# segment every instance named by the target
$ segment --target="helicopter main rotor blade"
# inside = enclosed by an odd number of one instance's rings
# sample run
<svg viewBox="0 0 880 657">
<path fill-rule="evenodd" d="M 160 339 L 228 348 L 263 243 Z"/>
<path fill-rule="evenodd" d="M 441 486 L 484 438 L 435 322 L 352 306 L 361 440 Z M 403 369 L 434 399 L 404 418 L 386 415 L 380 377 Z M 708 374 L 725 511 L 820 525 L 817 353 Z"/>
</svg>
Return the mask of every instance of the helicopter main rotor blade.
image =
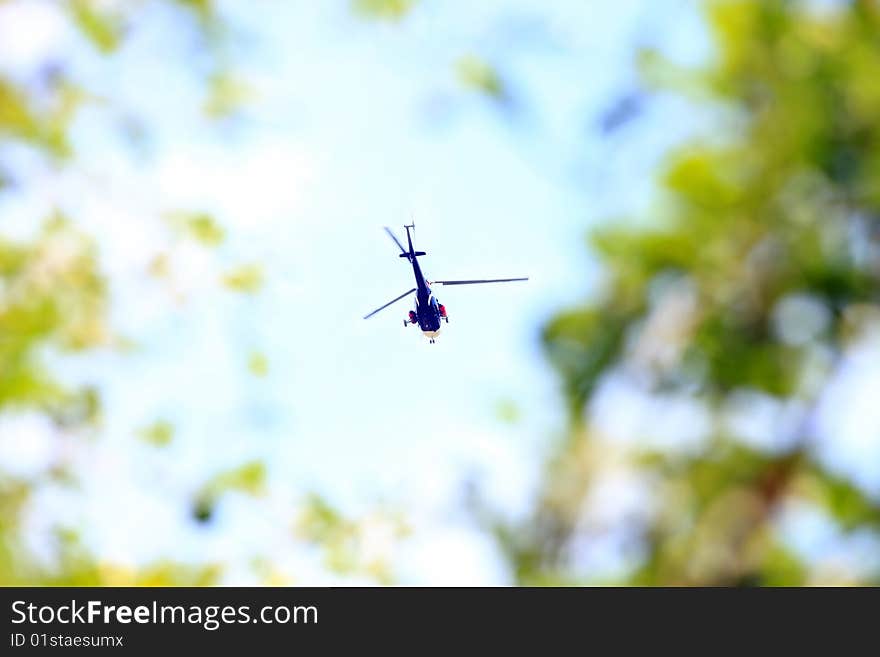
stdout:
<svg viewBox="0 0 880 657">
<path fill-rule="evenodd" d="M 368 314 L 362 319 L 367 319 L 374 315 L 380 311 L 393 304 L 416 291 L 416 288 L 414 288 L 404 293 Z"/>
<path fill-rule="evenodd" d="M 495 283 L 508 282 L 525 281 L 529 280 L 528 277 L 520 277 L 516 278 L 490 279 L 466 280 L 450 280 L 444 281 L 440 280 L 434 281 L 430 284 L 451 285 L 468 285 L 472 284 Z"/>
<path fill-rule="evenodd" d="M 385 226 L 384 229 L 389 236 L 396 244 L 400 249 L 403 254 L 408 254 L 408 252 L 394 234 L 389 227 Z"/>
</svg>

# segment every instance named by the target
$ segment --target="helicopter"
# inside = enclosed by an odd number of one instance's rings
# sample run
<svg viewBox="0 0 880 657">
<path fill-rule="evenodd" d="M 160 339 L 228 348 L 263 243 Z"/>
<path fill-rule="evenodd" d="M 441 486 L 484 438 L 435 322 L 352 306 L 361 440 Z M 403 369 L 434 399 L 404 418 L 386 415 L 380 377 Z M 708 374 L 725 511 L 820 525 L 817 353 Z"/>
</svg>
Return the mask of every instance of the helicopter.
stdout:
<svg viewBox="0 0 880 657">
<path fill-rule="evenodd" d="M 411 325 L 418 325 L 431 344 L 435 343 L 442 322 L 450 322 L 446 307 L 432 294 L 431 285 L 464 285 L 526 281 L 529 277 L 469 280 L 441 280 L 430 282 L 424 277 L 417 258 L 427 254 L 423 251 L 416 251 L 413 246 L 411 230 L 415 228 L 414 224 L 406 225 L 408 249 L 403 246 L 388 226 L 383 228 L 401 251 L 398 257 L 407 258 L 413 269 L 416 286 L 366 315 L 363 319 L 368 319 L 380 311 L 416 292 L 414 310 L 409 311 L 407 318 L 403 320 L 404 327 Z"/>
</svg>

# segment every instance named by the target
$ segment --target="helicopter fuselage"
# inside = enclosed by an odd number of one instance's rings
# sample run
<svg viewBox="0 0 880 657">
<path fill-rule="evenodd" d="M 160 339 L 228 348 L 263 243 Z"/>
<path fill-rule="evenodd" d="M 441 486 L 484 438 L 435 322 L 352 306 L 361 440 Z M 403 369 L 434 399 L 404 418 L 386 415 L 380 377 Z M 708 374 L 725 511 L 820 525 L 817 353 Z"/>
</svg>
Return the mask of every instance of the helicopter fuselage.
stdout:
<svg viewBox="0 0 880 657">
<path fill-rule="evenodd" d="M 433 339 L 440 332 L 441 316 L 439 303 L 433 294 L 422 272 L 417 258 L 412 256 L 411 261 L 416 282 L 416 305 L 415 310 L 419 327 L 428 338 Z"/>
</svg>

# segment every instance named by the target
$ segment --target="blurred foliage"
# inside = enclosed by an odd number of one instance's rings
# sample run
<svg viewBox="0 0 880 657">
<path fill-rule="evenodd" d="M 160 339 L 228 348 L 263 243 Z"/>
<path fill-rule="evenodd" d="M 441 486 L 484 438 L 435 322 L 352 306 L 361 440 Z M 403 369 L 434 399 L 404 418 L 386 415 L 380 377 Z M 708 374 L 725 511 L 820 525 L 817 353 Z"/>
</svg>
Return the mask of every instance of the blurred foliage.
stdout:
<svg viewBox="0 0 880 657">
<path fill-rule="evenodd" d="M 0 237 L 0 413 L 40 413 L 47 417 L 55 434 L 54 453 L 46 471 L 27 478 L 0 472 L 0 584 L 91 585 L 99 584 L 169 585 L 208 584 L 218 581 L 221 566 L 214 564 L 192 566 L 164 561 L 134 569 L 100 561 L 87 550 L 75 527 L 55 526 L 45 548 L 34 553 L 22 526 L 28 507 L 44 485 L 77 488 L 80 478 L 89 474 L 73 467 L 72 454 L 102 421 L 100 392 L 90 384 L 71 386 L 55 378 L 52 365 L 60 355 L 118 346 L 118 341 L 108 321 L 110 283 L 101 270 L 95 240 L 79 226 L 79 219 L 57 210 L 44 220 L 42 229 L 29 239 L 11 240 Z M 48 62 L 38 80 L 0 78 L 0 148 L 25 146 L 48 157 L 57 167 L 77 167 L 68 132 L 81 106 L 98 100 L 78 84 L 62 62 Z M 141 3 L 109 3 L 75 0 L 59 7 L 89 44 L 107 57 L 120 47 L 127 34 L 127 26 L 141 8 Z M 198 239 L 209 242 L 222 241 L 223 234 L 207 218 L 193 217 L 188 227 Z M 139 432 L 143 439 L 157 445 L 169 443 L 174 427 L 161 420 Z M 4 160 L 4 181 L 11 180 L 11 194 L 29 182 Z"/>
<path fill-rule="evenodd" d="M 353 7 L 356 13 L 368 18 L 382 20 L 397 21 L 405 17 L 416 4 L 418 0 L 353 0 Z"/>
<path fill-rule="evenodd" d="M 203 24 L 210 25 L 215 17 L 215 4 L 214 0 L 174 0 L 180 5 L 193 11 Z"/>
<path fill-rule="evenodd" d="M 254 376 L 262 378 L 267 376 L 269 372 L 269 361 L 265 354 L 258 352 L 252 352 L 248 360 L 248 369 Z"/>
<path fill-rule="evenodd" d="M 266 469 L 264 463 L 257 461 L 252 461 L 219 473 L 215 475 L 204 484 L 196 494 L 193 506 L 193 515 L 196 520 L 203 523 L 210 521 L 213 517 L 216 506 L 222 496 L 228 493 L 236 492 L 252 496 L 259 496 L 265 492 L 266 478 Z"/>
<path fill-rule="evenodd" d="M 75 529 L 57 526 L 50 539 L 51 557 L 49 561 L 37 556 L 25 542 L 19 530 L 19 518 L 34 492 L 33 483 L 0 476 L 0 580 L 4 586 L 188 586 L 209 585 L 217 582 L 221 571 L 220 566 L 210 564 L 188 565 L 161 560 L 139 570 L 96 561 L 82 543 Z"/>
<path fill-rule="evenodd" d="M 72 0 L 66 3 L 77 26 L 82 32 L 99 51 L 106 54 L 116 50 L 123 38 L 123 17 L 121 12 L 108 9 L 107 3 L 101 3 L 90 0 Z"/>
<path fill-rule="evenodd" d="M 808 508 L 830 519 L 842 539 L 858 535 L 880 540 L 880 502 L 828 466 L 818 454 L 812 427 L 820 397 L 846 351 L 880 326 L 880 5 L 869 0 L 836 3 L 818 10 L 808 2 L 726 0 L 705 4 L 717 54 L 704 69 L 684 70 L 655 52 L 642 54 L 641 66 L 654 93 L 683 93 L 721 126 L 711 137 L 697 138 L 671 153 L 659 173 L 662 194 L 649 221 L 621 221 L 605 225 L 591 235 L 591 247 L 604 267 L 603 291 L 580 306 L 563 311 L 543 326 L 542 340 L 547 355 L 560 377 L 570 417 L 570 430 L 547 465 L 533 515 L 522 525 L 487 516 L 520 584 L 597 582 L 582 554 L 615 535 L 629 556 L 612 582 L 657 585 L 779 585 L 880 583 L 875 564 L 822 564 L 791 548 L 780 526 L 784 512 Z M 649 448 L 644 440 L 620 445 L 596 419 L 597 394 L 612 376 L 636 393 L 662 400 L 678 394 L 710 416 L 707 434 L 697 447 Z M 781 441 L 778 428 L 764 427 L 765 447 L 748 442 L 724 414 L 745 393 L 798 409 L 791 440 Z M 603 483 L 622 473 L 639 483 L 649 501 L 608 523 L 596 502 Z M 665 421 L 661 403 L 655 422 Z"/>
<path fill-rule="evenodd" d="M 74 84 L 60 77 L 50 77 L 47 98 L 42 98 L 39 103 L 29 97 L 28 93 L 25 89 L 0 75 L 0 140 L 9 138 L 22 141 L 30 145 L 41 149 L 58 158 L 64 158 L 70 155 L 67 131 L 77 111 L 87 96 L 84 91 Z"/>
<path fill-rule="evenodd" d="M 504 101 L 507 97 L 507 89 L 497 69 L 483 59 L 474 55 L 465 55 L 456 62 L 455 68 L 459 81 L 467 88 L 478 92 L 498 101 Z"/>
<path fill-rule="evenodd" d="M 231 290 L 242 293 L 248 294 L 252 294 L 260 290 L 263 284 L 263 275 L 262 268 L 257 264 L 246 264 L 235 267 L 223 275 L 223 284 Z"/>
<path fill-rule="evenodd" d="M 208 93 L 204 103 L 203 110 L 208 117 L 214 119 L 221 119 L 233 116 L 247 104 L 253 93 L 251 87 L 244 81 L 228 71 L 222 71 L 211 76 L 209 80 Z"/>
<path fill-rule="evenodd" d="M 208 585 L 222 582 L 225 564 L 205 559 L 196 565 L 163 560 L 139 565 L 111 563 L 91 551 L 81 531 L 87 528 L 64 524 L 68 521 L 40 516 L 38 500 L 45 489 L 66 491 L 74 499 L 83 482 L 94 476 L 89 458 L 80 457 L 95 439 L 101 439 L 102 400 L 99 388 L 89 383 L 71 384 L 58 377 L 56 367 L 68 356 L 114 350 L 121 355 L 130 352 L 130 342 L 116 335 L 109 319 L 114 282 L 103 272 L 96 239 L 86 231 L 86 218 L 58 210 L 32 221 L 42 221 L 42 228 L 25 238 L 10 239 L 0 234 L 0 431 L 7 429 L 6 420 L 25 417 L 52 435 L 48 463 L 38 471 L 25 475 L 0 470 L 0 585 Z M 121 114 L 120 125 L 134 149 L 152 129 L 147 120 L 126 108 L 115 108 L 112 90 L 93 95 L 75 72 L 75 53 L 63 51 L 42 62 L 34 74 L 0 74 L 0 193 L 14 195 L 47 185 L 11 154 L 24 153 L 48 164 L 51 171 L 83 173 L 82 164 L 72 146 L 71 130 L 82 106 L 97 105 Z M 207 120 L 231 117 L 251 98 L 247 81 L 232 71 L 223 39 L 229 33 L 212 0 L 174 0 L 115 2 L 72 0 L 51 7 L 79 34 L 85 47 L 108 59 L 115 57 L 138 28 L 144 15 L 162 3 L 183 22 L 194 20 L 196 44 L 192 60 L 156 59 L 155 66 L 190 66 L 204 87 L 203 115 Z M 194 522 L 208 523 L 224 496 L 236 493 L 258 498 L 266 489 L 266 468 L 261 462 L 247 462 L 214 475 L 180 503 L 189 504 Z M 147 268 L 152 276 L 171 279 L 176 238 L 190 239 L 210 248 L 225 244 L 228 233 L 212 214 L 176 209 L 154 218 L 169 227 L 172 239 L 153 256 Z M 223 273 L 219 280 L 233 292 L 256 293 L 263 281 L 260 265 L 248 264 Z M 175 440 L 175 426 L 160 417 L 146 426 L 130 428 L 132 436 L 154 447 L 167 447 Z M 255 377 L 268 374 L 268 358 L 254 351 L 247 364 Z M 47 537 L 34 532 L 34 523 L 50 523 Z M 393 2 L 383 9 L 374 3 L 367 9 L 379 13 L 393 11 Z M 278 583 L 282 578 L 269 567 L 265 579 Z M 115 128 L 110 120 L 100 127 L 111 133 Z M 411 3 L 402 3 L 397 10 L 400 15 Z M 30 440 L 26 431 L 13 439 Z M 388 578 L 387 569 L 375 577 Z"/>
<path fill-rule="evenodd" d="M 306 500 L 295 524 L 294 531 L 297 538 L 310 542 L 322 552 L 325 566 L 333 572 L 343 575 L 363 575 L 385 584 L 393 584 L 393 569 L 387 558 L 390 544 L 406 536 L 410 529 L 398 515 L 378 510 L 363 518 L 351 520 L 343 516 L 320 495 L 313 494 Z"/>
<path fill-rule="evenodd" d="M 496 405 L 496 417 L 502 422 L 506 424 L 516 424 L 521 418 L 521 410 L 517 403 L 510 399 L 501 399 Z"/>
<path fill-rule="evenodd" d="M 163 419 L 159 419 L 139 431 L 139 435 L 144 442 L 156 447 L 164 447 L 170 444 L 174 437 L 174 426 L 168 421 Z"/>
<path fill-rule="evenodd" d="M 190 212 L 178 211 L 170 213 L 167 218 L 172 227 L 181 234 L 188 236 L 207 246 L 219 246 L 226 240 L 226 233 L 223 227 L 210 214 L 199 212 Z"/>
<path fill-rule="evenodd" d="M 75 403 L 77 395 L 54 380 L 46 370 L 41 357 L 48 346 L 64 350 L 82 350 L 106 343 L 109 335 L 104 319 L 106 300 L 106 285 L 96 266 L 94 250 L 88 238 L 76 231 L 65 217 L 57 215 L 46 222 L 40 236 L 32 243 L 14 243 L 0 240 L 0 281 L 2 294 L 0 310 L 0 406 L 29 406 L 59 413 L 63 406 Z"/>
</svg>

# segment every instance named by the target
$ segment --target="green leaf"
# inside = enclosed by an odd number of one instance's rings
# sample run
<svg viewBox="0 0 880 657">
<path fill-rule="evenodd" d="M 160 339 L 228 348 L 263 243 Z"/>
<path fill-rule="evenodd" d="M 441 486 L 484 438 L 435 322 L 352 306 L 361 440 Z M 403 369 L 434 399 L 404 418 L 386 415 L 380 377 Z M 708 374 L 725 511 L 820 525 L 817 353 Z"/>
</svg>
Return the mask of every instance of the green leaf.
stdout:
<svg viewBox="0 0 880 657">
<path fill-rule="evenodd" d="M 226 238 L 226 231 L 211 214 L 201 212 L 174 211 L 165 215 L 171 226 L 181 233 L 209 247 L 216 247 L 222 244 Z"/>
<path fill-rule="evenodd" d="M 242 80 L 228 71 L 224 71 L 209 77 L 207 95 L 202 109 L 208 117 L 214 119 L 220 119 L 229 117 L 237 113 L 251 98 L 253 94 L 252 88 Z"/>
<path fill-rule="evenodd" d="M 249 356 L 248 363 L 248 369 L 255 377 L 263 378 L 267 376 L 269 371 L 269 362 L 267 357 L 262 352 L 254 352 Z"/>
<path fill-rule="evenodd" d="M 111 53 L 119 47 L 123 34 L 123 24 L 120 16 L 100 9 L 100 3 L 93 0 L 69 0 L 68 6 L 76 25 L 80 30 L 99 51 L 105 54 Z"/>
<path fill-rule="evenodd" d="M 831 473 L 825 468 L 815 463 L 805 474 L 801 483 L 801 488 L 807 497 L 821 505 L 847 532 L 862 527 L 872 527 L 880 531 L 880 500 L 873 500 L 850 480 Z"/>
<path fill-rule="evenodd" d="M 521 418 L 521 411 L 517 403 L 510 399 L 502 399 L 496 405 L 496 414 L 499 420 L 506 424 L 516 424 Z"/>
<path fill-rule="evenodd" d="M 234 492 L 240 493 L 251 496 L 259 496 L 264 492 L 266 480 L 266 466 L 260 461 L 251 461 L 234 468 L 220 472 L 209 479 L 201 488 L 196 495 L 193 504 L 193 517 L 200 522 L 207 522 L 212 519 L 216 505 L 223 495 Z"/>
<path fill-rule="evenodd" d="M 611 312 L 603 314 L 592 309 L 582 309 L 559 314 L 545 326 L 542 332 L 542 341 L 546 355 L 563 378 L 569 410 L 573 418 L 579 418 L 586 402 L 592 394 L 600 377 L 620 357 L 624 342 L 624 329 L 630 316 Z"/>
<path fill-rule="evenodd" d="M 353 8 L 356 13 L 366 18 L 396 22 L 404 18 L 412 9 L 416 4 L 418 0 L 353 0 Z"/>
<path fill-rule="evenodd" d="M 215 16 L 214 0 L 173 0 L 179 5 L 194 12 L 202 22 L 206 24 L 212 20 Z"/>
<path fill-rule="evenodd" d="M 156 447 L 163 447 L 169 445 L 173 440 L 175 431 L 173 425 L 168 421 L 163 419 L 159 419 L 139 431 L 140 438 L 147 443 Z"/>
<path fill-rule="evenodd" d="M 474 55 L 467 55 L 460 58 L 456 63 L 455 69 L 459 80 L 466 88 L 485 94 L 495 100 L 501 100 L 507 97 L 506 86 L 496 69 L 486 61 Z"/>
<path fill-rule="evenodd" d="M 40 131 L 37 118 L 32 112 L 25 94 L 10 82 L 0 78 L 0 136 L 13 136 L 28 140 L 36 140 Z"/>
</svg>

